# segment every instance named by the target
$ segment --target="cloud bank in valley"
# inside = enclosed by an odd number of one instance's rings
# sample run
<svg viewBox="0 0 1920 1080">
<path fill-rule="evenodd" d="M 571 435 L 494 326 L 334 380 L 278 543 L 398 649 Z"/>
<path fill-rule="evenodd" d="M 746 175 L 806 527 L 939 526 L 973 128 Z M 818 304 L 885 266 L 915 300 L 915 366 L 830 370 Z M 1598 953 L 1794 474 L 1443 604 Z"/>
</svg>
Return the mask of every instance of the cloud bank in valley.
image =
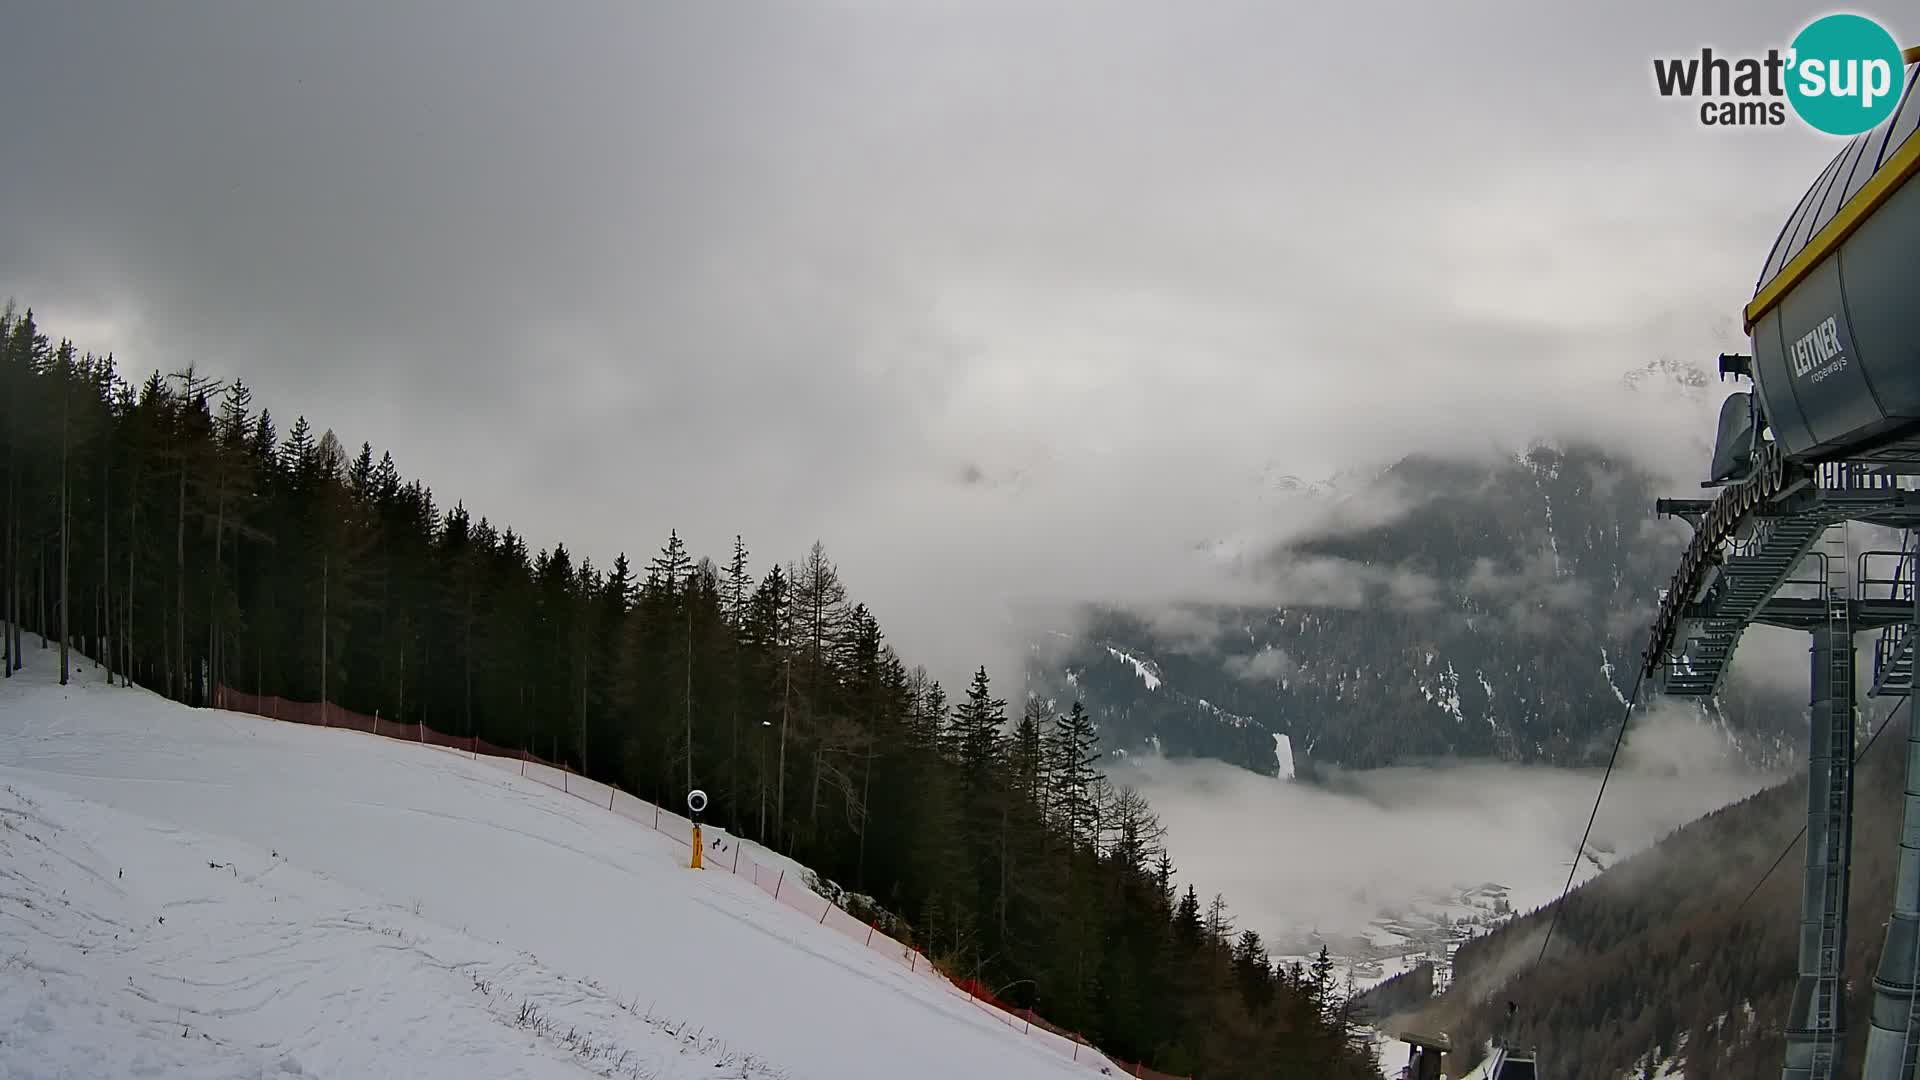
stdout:
<svg viewBox="0 0 1920 1080">
<path fill-rule="evenodd" d="M 1526 910 L 1558 895 L 1600 781 L 1601 771 L 1485 763 L 1403 767 L 1334 774 L 1326 786 L 1276 780 L 1212 762 L 1140 758 L 1110 775 L 1146 794 L 1166 826 L 1180 878 L 1207 896 L 1222 892 L 1238 916 L 1238 925 L 1269 936 L 1360 933 L 1376 915 L 1403 908 L 1410 898 L 1491 882 L 1512 888 L 1516 907 Z M 1637 712 L 1595 824 L 1589 848 L 1623 856 L 1644 848 L 1684 823 L 1763 788 L 1781 777 L 1753 771 L 1728 754 L 1723 737 L 1682 707 Z"/>
</svg>

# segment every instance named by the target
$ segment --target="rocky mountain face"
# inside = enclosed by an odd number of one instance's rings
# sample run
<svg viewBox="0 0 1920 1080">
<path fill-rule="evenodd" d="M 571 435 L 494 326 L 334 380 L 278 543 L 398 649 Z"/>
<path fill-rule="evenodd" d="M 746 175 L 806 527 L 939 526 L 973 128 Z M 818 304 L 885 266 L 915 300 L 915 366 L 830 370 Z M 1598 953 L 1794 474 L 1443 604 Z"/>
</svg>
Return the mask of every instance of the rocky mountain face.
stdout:
<svg viewBox="0 0 1920 1080">
<path fill-rule="evenodd" d="M 1297 602 L 1148 613 L 1097 609 L 1072 643 L 1036 658 L 1030 686 L 1047 697 L 1078 696 L 1096 715 L 1109 753 L 1212 757 L 1271 774 L 1327 764 L 1363 768 L 1448 754 L 1573 765 L 1604 757 L 1632 684 L 1652 607 L 1688 534 L 1684 523 L 1654 517 L 1655 498 L 1671 494 L 1653 476 L 1590 446 L 1539 446 L 1497 462 L 1410 456 L 1370 482 L 1364 492 L 1342 494 L 1297 484 L 1290 500 L 1391 500 L 1405 510 L 1383 523 L 1320 530 L 1262 558 L 1259 574 Z M 1706 715 L 1749 758 L 1773 760 L 1797 743 L 1805 696 L 1735 684 Z"/>
</svg>

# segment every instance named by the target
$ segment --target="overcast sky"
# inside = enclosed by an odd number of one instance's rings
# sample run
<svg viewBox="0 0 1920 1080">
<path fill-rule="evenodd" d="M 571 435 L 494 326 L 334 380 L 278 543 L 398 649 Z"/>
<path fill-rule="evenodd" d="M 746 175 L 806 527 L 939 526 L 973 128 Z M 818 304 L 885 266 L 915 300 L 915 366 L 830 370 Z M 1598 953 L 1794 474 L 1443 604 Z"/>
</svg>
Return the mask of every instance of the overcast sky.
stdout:
<svg viewBox="0 0 1920 1080">
<path fill-rule="evenodd" d="M 1652 57 L 1783 45 L 1817 11 L 1784 2 L 1359 4 L 907 3 L 27 3 L 8 5 L 0 99 L 9 103 L 0 175 L 0 294 L 36 308 L 48 328 L 143 371 L 186 364 L 248 380 L 285 425 L 296 414 L 394 453 L 404 472 L 547 545 L 561 539 L 603 564 L 622 549 L 644 558 L 674 526 L 708 554 L 744 532 L 761 569 L 821 538 L 905 654 L 945 673 L 1005 658 L 1008 602 L 1038 596 L 1144 599 L 1235 588 L 1186 565 L 1193 543 L 1246 527 L 1285 528 L 1255 497 L 1265 470 L 1321 475 L 1422 447 L 1477 448 L 1574 430 L 1604 434 L 1684 472 L 1702 464 L 1673 414 L 1607 391 L 1621 371 L 1663 354 L 1700 362 L 1739 344 L 1735 318 L 1780 223 L 1836 144 L 1801 127 L 1716 131 L 1652 90 Z"/>
</svg>

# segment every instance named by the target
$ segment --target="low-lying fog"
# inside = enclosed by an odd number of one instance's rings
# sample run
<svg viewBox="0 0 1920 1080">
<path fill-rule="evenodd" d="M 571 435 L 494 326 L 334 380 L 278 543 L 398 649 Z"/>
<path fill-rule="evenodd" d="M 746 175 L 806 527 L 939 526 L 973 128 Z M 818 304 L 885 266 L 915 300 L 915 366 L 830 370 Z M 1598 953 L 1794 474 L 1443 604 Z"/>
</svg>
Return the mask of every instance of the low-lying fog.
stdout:
<svg viewBox="0 0 1920 1080">
<path fill-rule="evenodd" d="M 1574 848 L 1590 813 L 1602 771 L 1475 762 L 1336 773 L 1319 785 L 1273 779 L 1214 762 L 1137 759 L 1135 765 L 1113 770 L 1114 781 L 1133 785 L 1148 797 L 1167 828 L 1167 843 L 1182 883 L 1191 882 L 1204 898 L 1223 893 L 1239 927 L 1273 938 L 1316 930 L 1331 935 L 1362 932 L 1374 918 L 1419 897 L 1492 882 L 1510 887 L 1514 906 L 1522 912 L 1553 899 L 1565 880 Z M 1588 844 L 1610 862 L 1649 846 L 1676 827 L 1785 778 L 1754 771 L 1728 754 L 1724 737 L 1681 708 L 1636 712 Z"/>
</svg>

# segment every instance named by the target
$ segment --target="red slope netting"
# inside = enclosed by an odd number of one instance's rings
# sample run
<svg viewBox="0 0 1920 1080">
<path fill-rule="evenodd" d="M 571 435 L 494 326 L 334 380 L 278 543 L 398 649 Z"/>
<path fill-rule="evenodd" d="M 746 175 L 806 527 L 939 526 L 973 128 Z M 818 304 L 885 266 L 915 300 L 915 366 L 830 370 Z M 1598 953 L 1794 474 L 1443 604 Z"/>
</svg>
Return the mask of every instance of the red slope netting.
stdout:
<svg viewBox="0 0 1920 1080">
<path fill-rule="evenodd" d="M 743 876 L 775 901 L 822 926 L 833 930 L 949 992 L 966 998 L 985 1014 L 1067 1058 L 1097 1067 L 1109 1064 L 1123 1074 L 1147 1080 L 1193 1080 L 1106 1058 L 1078 1035 L 1053 1025 L 1026 1009 L 1013 1009 L 971 978 L 949 979 L 917 949 L 891 938 L 817 894 L 784 866 L 759 864 L 732 836 L 714 829 L 703 836 L 703 868 Z M 689 819 L 522 751 L 502 748 L 475 737 L 452 737 L 421 724 L 402 724 L 345 710 L 336 706 L 253 695 L 218 686 L 214 707 L 290 722 L 341 728 L 451 749 L 474 756 L 515 761 L 524 776 L 653 829 L 690 848 L 692 824 Z"/>
</svg>

